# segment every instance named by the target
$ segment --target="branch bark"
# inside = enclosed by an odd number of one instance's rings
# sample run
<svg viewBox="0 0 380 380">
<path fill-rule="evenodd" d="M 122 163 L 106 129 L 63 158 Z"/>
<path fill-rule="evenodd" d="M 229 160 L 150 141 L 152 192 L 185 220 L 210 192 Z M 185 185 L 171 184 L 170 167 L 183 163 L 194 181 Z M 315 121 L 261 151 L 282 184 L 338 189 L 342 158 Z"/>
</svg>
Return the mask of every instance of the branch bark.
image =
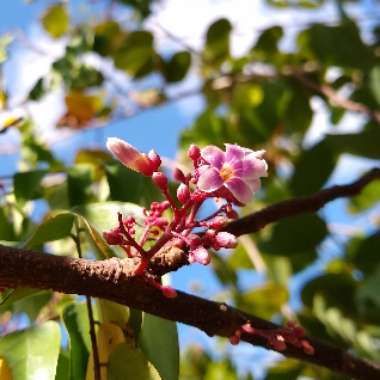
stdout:
<svg viewBox="0 0 380 380">
<path fill-rule="evenodd" d="M 275 332 L 280 326 L 220 303 L 210 301 L 181 292 L 174 298 L 166 298 L 160 291 L 148 284 L 144 278 L 133 276 L 133 272 L 136 265 L 136 261 L 129 259 L 120 260 L 115 258 L 101 261 L 89 260 L 58 256 L 0 245 L 0 286 L 15 288 L 30 287 L 40 289 L 48 289 L 69 294 L 76 294 L 107 299 L 156 315 L 160 317 L 194 326 L 204 331 L 210 336 L 217 335 L 227 337 L 231 336 L 240 327 L 249 321 L 254 328 Z M 316 353 L 309 355 L 301 349 L 289 344 L 286 350 L 281 352 L 285 356 L 292 357 L 333 370 L 354 379 L 373 380 L 380 378 L 380 365 L 355 357 L 349 353 L 310 337 L 305 337 L 313 347 Z M 267 347 L 267 340 L 259 336 L 243 333 L 241 339 L 251 344 Z"/>
<path fill-rule="evenodd" d="M 372 181 L 380 179 L 380 168 L 374 168 L 354 182 L 344 185 L 338 185 L 327 188 L 309 196 L 295 198 L 287 200 L 274 204 L 255 213 L 251 214 L 232 222 L 225 227 L 225 230 L 238 236 L 259 231 L 267 225 L 278 221 L 284 218 L 306 213 L 316 212 L 326 204 L 338 198 L 355 196 L 360 193 L 363 188 Z"/>
</svg>

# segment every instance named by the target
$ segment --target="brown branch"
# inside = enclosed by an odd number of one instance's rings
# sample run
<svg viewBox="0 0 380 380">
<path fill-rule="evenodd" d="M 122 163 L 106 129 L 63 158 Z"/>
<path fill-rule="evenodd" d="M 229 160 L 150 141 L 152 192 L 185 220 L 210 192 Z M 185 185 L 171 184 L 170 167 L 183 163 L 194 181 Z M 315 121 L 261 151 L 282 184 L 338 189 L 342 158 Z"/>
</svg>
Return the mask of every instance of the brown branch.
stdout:
<svg viewBox="0 0 380 380">
<path fill-rule="evenodd" d="M 238 236 L 259 231 L 267 225 L 278 221 L 284 218 L 306 213 L 316 212 L 326 204 L 338 198 L 355 196 L 360 193 L 367 184 L 374 180 L 380 179 L 380 168 L 374 168 L 357 180 L 347 185 L 338 185 L 327 188 L 309 196 L 295 198 L 286 200 L 272 205 L 259 211 L 232 222 L 226 226 L 225 230 Z"/>
<path fill-rule="evenodd" d="M 356 102 L 352 100 L 345 98 L 341 96 L 331 87 L 325 84 L 320 85 L 314 82 L 310 79 L 306 77 L 303 73 L 297 72 L 292 72 L 291 76 L 292 76 L 296 79 L 302 84 L 313 91 L 322 95 L 328 99 L 332 105 L 345 109 L 349 111 L 365 115 L 380 125 L 380 111 L 374 110 L 362 103 Z"/>
<path fill-rule="evenodd" d="M 249 321 L 254 328 L 274 332 L 278 330 L 280 326 L 220 303 L 210 301 L 178 291 L 178 296 L 174 298 L 167 298 L 157 289 L 148 284 L 142 277 L 133 276 L 136 261 L 129 259 L 120 260 L 116 258 L 100 261 L 89 260 L 58 256 L 0 245 L 0 287 L 48 289 L 69 294 L 77 294 L 108 299 L 158 316 L 167 319 L 180 322 L 197 327 L 205 332 L 210 336 L 217 335 L 225 337 L 229 337 L 242 325 Z M 345 351 L 310 337 L 305 337 L 316 351 L 313 355 L 309 355 L 299 348 L 288 343 L 286 350 L 280 352 L 286 356 L 297 358 L 303 361 L 325 367 L 354 379 L 373 380 L 380 378 L 380 365 L 356 357 Z M 268 348 L 266 339 L 256 335 L 243 333 L 242 338 L 246 342 Z"/>
</svg>

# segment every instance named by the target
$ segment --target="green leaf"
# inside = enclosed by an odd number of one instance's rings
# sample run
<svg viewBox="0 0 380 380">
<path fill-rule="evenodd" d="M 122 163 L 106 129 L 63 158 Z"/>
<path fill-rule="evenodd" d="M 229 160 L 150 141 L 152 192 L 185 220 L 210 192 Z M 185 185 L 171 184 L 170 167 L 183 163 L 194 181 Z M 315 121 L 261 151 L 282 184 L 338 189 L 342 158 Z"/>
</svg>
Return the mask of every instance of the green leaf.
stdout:
<svg viewBox="0 0 380 380">
<path fill-rule="evenodd" d="M 54 380 L 55 376 L 60 348 L 60 333 L 59 326 L 56 322 L 50 321 L 43 324 L 3 336 L 0 340 L 0 357 L 5 358 L 12 372 L 12 380 L 18 380 L 37 379 Z"/>
<path fill-rule="evenodd" d="M 135 31 L 128 34 L 122 48 L 115 53 L 114 60 L 116 67 L 127 72 L 131 77 L 140 78 L 150 73 L 154 67 L 155 54 L 153 44 L 153 35 L 146 31 Z"/>
<path fill-rule="evenodd" d="M 70 360 L 69 353 L 66 351 L 61 350 L 61 351 L 59 355 L 55 380 L 71 380 L 70 373 Z"/>
<path fill-rule="evenodd" d="M 224 60 L 228 58 L 230 54 L 230 34 L 232 27 L 230 21 L 225 18 L 221 18 L 210 25 L 207 31 L 206 36 L 206 41 L 204 51 L 204 58 L 207 63 L 213 63 L 217 65 L 221 64 Z"/>
<path fill-rule="evenodd" d="M 0 240 L 7 241 L 12 241 L 16 240 L 16 238 L 13 224 L 9 218 L 4 208 L 0 206 Z"/>
<path fill-rule="evenodd" d="M 367 320 L 373 321 L 374 324 L 378 323 L 380 316 L 380 294 L 379 290 L 380 282 L 380 271 L 378 270 L 377 272 L 365 279 L 363 283 L 358 287 L 357 292 L 355 296 L 356 303 L 358 307 L 361 316 L 363 316 Z"/>
<path fill-rule="evenodd" d="M 370 80 L 370 87 L 373 95 L 379 105 L 380 105 L 380 66 L 377 66 L 371 69 L 369 80 Z"/>
<path fill-rule="evenodd" d="M 103 299 L 97 299 L 96 302 L 99 312 L 99 317 L 101 322 L 105 323 L 110 322 L 117 325 L 121 328 L 124 329 L 128 322 L 130 315 L 130 311 L 128 307 L 118 304 L 118 303 Z"/>
<path fill-rule="evenodd" d="M 264 380 L 291 380 L 298 379 L 302 371 L 302 364 L 295 360 L 290 359 L 286 359 L 281 361 L 268 369 L 268 372 Z"/>
<path fill-rule="evenodd" d="M 374 56 L 369 46 L 365 45 L 361 38 L 359 28 L 352 22 L 346 22 L 336 26 L 328 26 L 320 24 L 316 24 L 301 33 L 298 37 L 298 44 L 302 52 L 308 52 L 313 58 L 318 60 L 326 65 L 331 65 L 340 66 L 346 68 L 356 68 L 366 70 L 371 66 L 374 61 Z"/>
<path fill-rule="evenodd" d="M 274 314 L 281 312 L 281 307 L 287 302 L 289 297 L 287 288 L 279 284 L 271 283 L 264 284 L 265 285 L 243 293 L 238 296 L 238 304 L 237 306 L 247 312 L 253 312 L 257 315 L 263 318 L 272 318 Z"/>
<path fill-rule="evenodd" d="M 85 379 L 86 375 L 87 364 L 89 353 L 83 338 L 84 334 L 88 335 L 89 329 L 87 310 L 84 304 L 70 304 L 64 309 L 62 317 L 69 336 L 69 341 L 68 345 L 69 351 L 69 361 L 70 365 L 69 368 L 70 380 Z M 82 328 L 86 325 L 85 329 Z"/>
<path fill-rule="evenodd" d="M 16 198 L 21 201 L 26 201 L 38 198 L 41 196 L 41 181 L 43 177 L 47 174 L 47 170 L 33 170 L 35 171 L 20 172 L 16 173 L 13 178 L 14 184 L 14 190 Z"/>
<path fill-rule="evenodd" d="M 274 226 L 270 239 L 261 244 L 261 245 L 265 252 L 290 256 L 308 251 L 314 249 L 326 236 L 328 232 L 325 221 L 315 214 L 305 214 L 301 215 L 283 219 Z"/>
<path fill-rule="evenodd" d="M 179 374 L 179 351 L 177 329 L 175 322 L 167 320 L 145 313 L 144 312 L 141 330 L 139 337 L 139 344 L 149 361 L 153 364 L 160 374 L 162 380 L 178 380 Z"/>
<path fill-rule="evenodd" d="M 269 28 L 264 30 L 260 35 L 253 49 L 252 50 L 256 53 L 261 53 L 260 55 L 267 56 L 265 55 L 270 55 L 274 54 L 278 52 L 278 45 L 283 36 L 283 31 L 282 27 L 278 26 L 273 26 Z"/>
<path fill-rule="evenodd" d="M 108 376 L 109 380 L 133 380 L 137 379 L 152 380 L 161 380 L 160 375 L 151 363 L 147 359 L 141 350 L 137 348 L 133 348 L 127 344 L 120 344 L 112 353 L 109 360 L 108 370 Z"/>
<path fill-rule="evenodd" d="M 380 231 L 377 231 L 368 237 L 359 244 L 352 254 L 352 261 L 355 266 L 362 271 L 366 273 L 371 273 L 378 269 L 380 264 L 380 254 L 379 256 L 380 248 Z"/>
<path fill-rule="evenodd" d="M 49 216 L 40 224 L 34 232 L 29 238 L 23 245 L 24 247 L 31 248 L 39 246 L 44 243 L 61 239 L 68 237 L 71 232 L 74 220 L 74 216 L 70 213 L 66 212 L 61 213 Z"/>
<path fill-rule="evenodd" d="M 122 46 L 126 37 L 126 33 L 122 30 L 120 24 L 113 20 L 107 20 L 96 25 L 95 28 L 94 47 L 94 51 L 104 56 L 109 56 L 115 54 Z"/>
<path fill-rule="evenodd" d="M 176 52 L 169 60 L 163 60 L 162 65 L 163 63 L 162 72 L 167 82 L 176 82 L 180 81 L 184 79 L 191 65 L 191 54 L 187 51 Z"/>
<path fill-rule="evenodd" d="M 51 37 L 55 38 L 59 38 L 63 36 L 68 30 L 70 24 L 69 15 L 66 8 L 63 4 L 57 4 L 50 6 L 46 12 L 42 17 L 41 22 L 45 30 L 49 33 Z"/>
<path fill-rule="evenodd" d="M 149 207 L 152 201 L 160 199 L 162 195 L 155 185 L 153 185 L 151 179 L 127 168 L 119 163 L 114 163 L 106 165 L 106 174 L 110 190 L 110 196 L 112 200 L 116 201 L 129 202 L 139 204 L 141 204 L 146 207 Z"/>
<path fill-rule="evenodd" d="M 370 125 L 360 133 L 328 135 L 325 139 L 326 143 L 336 152 L 343 153 L 348 153 L 354 155 L 366 157 L 372 159 L 380 159 L 380 144 L 378 143 L 380 140 L 380 128 L 376 125 Z M 323 165 L 321 162 L 319 170 L 323 169 Z"/>
<path fill-rule="evenodd" d="M 353 298 L 357 285 L 350 275 L 344 274 L 334 274 L 330 273 L 321 275 L 310 281 L 303 287 L 301 296 L 304 304 L 310 307 L 312 307 L 315 297 L 319 295 L 325 299 L 328 306 L 338 307 L 350 315 L 355 314 L 355 306 Z"/>
<path fill-rule="evenodd" d="M 369 183 L 358 195 L 349 199 L 348 210 L 352 213 L 356 214 L 367 210 L 372 207 L 380 201 L 380 179 Z"/>
<path fill-rule="evenodd" d="M 335 167 L 337 159 L 337 153 L 325 139 L 308 150 L 304 150 L 297 160 L 293 174 L 290 180 L 290 188 L 295 196 L 309 195 L 319 190 L 329 178 Z"/>
<path fill-rule="evenodd" d="M 93 182 L 93 167 L 85 164 L 77 165 L 69 169 L 67 178 L 68 192 L 69 201 L 71 206 L 83 204 L 90 200 L 92 195 L 91 192 L 91 186 Z"/>
<path fill-rule="evenodd" d="M 52 298 L 52 291 L 39 291 L 29 295 L 20 299 L 13 304 L 13 312 L 17 314 L 25 313 L 29 318 L 31 322 L 35 320 L 41 311 L 43 307 L 45 307 Z"/>
</svg>

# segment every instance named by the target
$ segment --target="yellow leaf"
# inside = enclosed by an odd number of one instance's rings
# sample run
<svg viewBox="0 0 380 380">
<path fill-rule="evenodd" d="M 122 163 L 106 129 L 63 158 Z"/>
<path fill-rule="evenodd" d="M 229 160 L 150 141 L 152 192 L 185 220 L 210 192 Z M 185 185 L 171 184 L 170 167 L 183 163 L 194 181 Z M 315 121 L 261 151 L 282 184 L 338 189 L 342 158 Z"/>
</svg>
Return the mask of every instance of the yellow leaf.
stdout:
<svg viewBox="0 0 380 380">
<path fill-rule="evenodd" d="M 46 12 L 42 17 L 41 22 L 46 31 L 50 34 L 51 37 L 55 38 L 59 38 L 68 31 L 69 25 L 69 16 L 67 10 L 65 6 L 61 4 L 55 4 L 48 8 Z"/>
<path fill-rule="evenodd" d="M 10 369 L 5 359 L 1 358 L 0 359 L 0 380 L 12 380 L 12 374 Z"/>
<path fill-rule="evenodd" d="M 126 340 L 123 332 L 121 328 L 115 324 L 111 323 L 102 323 L 97 332 L 97 341 L 99 357 L 99 361 L 102 365 L 108 363 L 109 358 L 111 354 L 119 344 L 124 343 Z M 88 362 L 86 376 L 86 380 L 94 380 L 94 366 L 93 353 L 91 352 Z M 101 380 L 107 380 L 108 378 L 107 367 L 103 365 L 101 367 Z M 0 380 L 4 380 L 1 377 Z"/>
</svg>

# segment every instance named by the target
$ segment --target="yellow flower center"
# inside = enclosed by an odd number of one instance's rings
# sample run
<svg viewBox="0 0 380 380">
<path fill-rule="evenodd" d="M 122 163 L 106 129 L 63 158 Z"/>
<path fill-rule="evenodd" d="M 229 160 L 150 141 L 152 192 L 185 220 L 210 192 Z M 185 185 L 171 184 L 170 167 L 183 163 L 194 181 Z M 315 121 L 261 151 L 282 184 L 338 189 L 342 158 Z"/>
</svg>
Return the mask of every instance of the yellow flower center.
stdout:
<svg viewBox="0 0 380 380">
<path fill-rule="evenodd" d="M 221 167 L 220 173 L 219 173 L 223 180 L 224 181 L 228 181 L 233 175 L 233 170 L 229 164 L 223 164 L 222 169 Z"/>
</svg>

